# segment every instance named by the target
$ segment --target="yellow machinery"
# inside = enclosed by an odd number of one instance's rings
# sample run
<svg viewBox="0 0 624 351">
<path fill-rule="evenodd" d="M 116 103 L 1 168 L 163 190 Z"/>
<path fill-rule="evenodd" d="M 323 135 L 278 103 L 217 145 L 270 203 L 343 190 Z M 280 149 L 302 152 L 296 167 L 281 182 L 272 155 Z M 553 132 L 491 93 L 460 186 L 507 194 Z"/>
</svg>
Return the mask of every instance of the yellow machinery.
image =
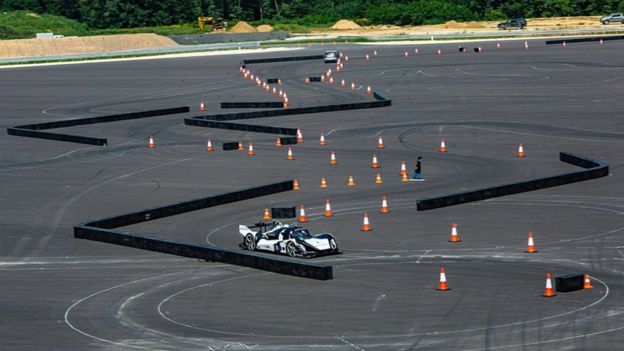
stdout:
<svg viewBox="0 0 624 351">
<path fill-rule="evenodd" d="M 204 25 L 211 25 L 214 31 L 225 30 L 227 23 L 222 18 L 206 17 L 198 17 L 198 26 L 200 29 L 204 29 Z"/>
</svg>

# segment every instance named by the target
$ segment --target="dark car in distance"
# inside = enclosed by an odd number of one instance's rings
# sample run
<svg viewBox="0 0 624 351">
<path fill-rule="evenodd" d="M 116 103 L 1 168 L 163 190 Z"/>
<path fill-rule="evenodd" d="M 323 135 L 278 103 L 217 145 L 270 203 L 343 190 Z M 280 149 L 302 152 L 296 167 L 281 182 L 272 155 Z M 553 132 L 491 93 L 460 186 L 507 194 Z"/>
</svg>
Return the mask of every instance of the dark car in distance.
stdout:
<svg viewBox="0 0 624 351">
<path fill-rule="evenodd" d="M 524 29 L 527 27 L 527 23 L 526 19 L 522 18 L 517 18 L 513 19 L 509 19 L 505 21 L 498 24 L 497 27 L 502 30 L 511 29 Z"/>
</svg>

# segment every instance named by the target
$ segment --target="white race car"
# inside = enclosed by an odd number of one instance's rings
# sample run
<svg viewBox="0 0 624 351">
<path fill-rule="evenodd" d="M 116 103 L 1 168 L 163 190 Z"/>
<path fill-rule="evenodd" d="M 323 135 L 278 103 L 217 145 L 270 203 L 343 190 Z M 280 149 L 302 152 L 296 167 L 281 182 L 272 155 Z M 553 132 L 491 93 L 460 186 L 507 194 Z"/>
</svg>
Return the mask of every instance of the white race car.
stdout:
<svg viewBox="0 0 624 351">
<path fill-rule="evenodd" d="M 281 254 L 285 254 L 291 257 L 312 257 L 322 255 L 335 254 L 340 253 L 336 242 L 332 234 L 326 233 L 319 234 L 312 236 L 307 229 L 296 225 L 283 224 L 275 219 L 269 223 L 261 222 L 251 226 L 243 225 L 239 225 L 239 232 L 243 237 L 243 241 L 239 246 L 244 249 L 252 251 L 256 250 L 276 253 Z M 257 232 L 251 229 L 257 229 Z"/>
</svg>

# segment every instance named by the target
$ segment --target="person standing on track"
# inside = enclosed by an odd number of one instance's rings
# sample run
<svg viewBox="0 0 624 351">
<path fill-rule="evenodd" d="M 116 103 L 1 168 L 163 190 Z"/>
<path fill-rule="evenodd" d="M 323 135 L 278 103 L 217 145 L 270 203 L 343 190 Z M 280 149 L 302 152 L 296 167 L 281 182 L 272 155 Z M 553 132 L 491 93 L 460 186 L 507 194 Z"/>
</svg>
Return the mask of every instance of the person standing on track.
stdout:
<svg viewBox="0 0 624 351">
<path fill-rule="evenodd" d="M 412 179 L 417 180 L 421 180 L 422 178 L 421 174 L 422 170 L 422 166 L 421 163 L 422 157 L 420 156 L 418 156 L 417 161 L 415 166 L 413 175 Z"/>
</svg>

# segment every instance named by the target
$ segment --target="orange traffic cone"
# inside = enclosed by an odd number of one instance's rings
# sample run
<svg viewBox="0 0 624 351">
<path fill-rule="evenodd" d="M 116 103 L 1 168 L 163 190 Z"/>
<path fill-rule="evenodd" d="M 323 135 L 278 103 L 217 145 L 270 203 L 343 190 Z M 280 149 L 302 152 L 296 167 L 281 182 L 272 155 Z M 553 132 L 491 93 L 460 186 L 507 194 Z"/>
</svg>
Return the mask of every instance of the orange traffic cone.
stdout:
<svg viewBox="0 0 624 351">
<path fill-rule="evenodd" d="M 351 90 L 354 91 L 356 90 L 356 87 L 354 82 L 352 82 L 351 85 Z"/>
<path fill-rule="evenodd" d="M 309 84 L 310 81 L 308 77 L 306 77 L 305 80 L 305 84 Z"/>
<path fill-rule="evenodd" d="M 366 54 L 365 56 L 365 60 L 367 60 L 368 62 L 369 58 L 369 54 Z"/>
<path fill-rule="evenodd" d="M 303 142 L 303 138 L 302 133 L 300 129 L 297 129 L 297 135 L 296 133 L 297 141 L 298 143 L 302 143 Z"/>
<path fill-rule="evenodd" d="M 299 184 L 298 179 L 294 179 L 293 182 L 293 190 L 300 190 L 300 188 Z"/>
<path fill-rule="evenodd" d="M 376 176 L 375 184 L 383 184 L 383 181 L 380 173 L 377 173 Z"/>
<path fill-rule="evenodd" d="M 279 138 L 276 138 L 275 146 L 278 147 L 282 147 L 281 138 L 277 137 Z"/>
<path fill-rule="evenodd" d="M 589 274 L 585 274 L 584 277 L 584 282 L 583 289 L 589 289 L 593 288 L 592 284 L 591 283 L 590 276 Z"/>
<path fill-rule="evenodd" d="M 414 51 L 415 54 L 418 54 L 419 50 L 418 48 L 415 48 Z"/>
<path fill-rule="evenodd" d="M 282 89 L 280 89 L 278 95 L 279 98 L 283 98 L 284 94 L 284 93 Z"/>
<path fill-rule="evenodd" d="M 401 161 L 401 168 L 400 173 L 403 177 L 403 175 L 407 176 L 408 172 L 407 174 L 406 164 L 405 161 Z"/>
<path fill-rule="evenodd" d="M 304 205 L 300 205 L 300 212 L 298 220 L 298 222 L 303 223 L 308 222 L 308 219 L 305 213 L 305 210 Z"/>
<path fill-rule="evenodd" d="M 156 146 L 153 136 L 150 136 L 149 138 L 148 147 L 151 149 L 156 147 Z"/>
<path fill-rule="evenodd" d="M 526 156 L 524 150 L 524 144 L 520 143 L 522 144 L 519 144 L 518 150 L 517 157 L 521 158 Z"/>
<path fill-rule="evenodd" d="M 290 106 L 289 105 L 288 99 L 285 99 L 283 103 L 283 108 L 286 109 Z"/>
<path fill-rule="evenodd" d="M 373 154 L 372 165 L 371 163 L 371 168 L 376 169 L 380 167 L 377 158 L 376 154 Z"/>
<path fill-rule="evenodd" d="M 562 46 L 565 47 L 567 46 L 566 41 L 563 41 Z"/>
<path fill-rule="evenodd" d="M 330 85 L 333 85 L 334 84 L 334 80 L 333 77 L 330 77 L 329 82 Z"/>
<path fill-rule="evenodd" d="M 328 199 L 326 199 L 326 202 L 324 214 L 325 217 L 329 217 L 333 216 L 332 210 L 331 209 L 330 200 Z"/>
<path fill-rule="evenodd" d="M 355 184 L 353 176 L 349 176 L 347 186 L 353 187 L 354 185 L 355 187 Z"/>
<path fill-rule="evenodd" d="M 446 153 L 447 151 L 446 144 L 445 146 L 445 141 L 446 140 L 442 139 L 441 138 L 440 147 L 439 151 L 443 153 Z"/>
<path fill-rule="evenodd" d="M 452 230 L 449 242 L 460 242 L 461 240 L 457 231 L 457 225 L 456 223 L 452 223 Z"/>
<path fill-rule="evenodd" d="M 206 150 L 207 152 L 211 152 L 215 150 L 214 149 L 210 139 L 208 139 L 207 144 Z"/>
<path fill-rule="evenodd" d="M 263 219 L 264 220 L 271 220 L 271 216 L 270 213 L 269 208 L 265 208 Z"/>
<path fill-rule="evenodd" d="M 383 195 L 382 200 L 382 204 L 381 208 L 380 213 L 384 214 L 385 213 L 389 213 L 389 207 L 387 201 L 387 196 L 385 195 Z"/>
<path fill-rule="evenodd" d="M 327 185 L 325 177 L 322 177 L 321 180 L 320 187 L 323 188 L 327 188 Z"/>
<path fill-rule="evenodd" d="M 600 45 L 604 44 L 603 43 L 603 39 L 601 38 L 599 42 Z"/>
<path fill-rule="evenodd" d="M 275 87 L 273 87 L 272 91 L 272 95 L 277 95 L 277 88 Z"/>
<path fill-rule="evenodd" d="M 291 146 L 290 148 L 289 146 L 287 156 L 287 160 L 289 160 L 290 161 L 295 159 L 293 153 Z"/>
<path fill-rule="evenodd" d="M 440 271 L 440 275 L 438 288 L 435 290 L 444 291 L 450 290 L 450 288 L 448 286 L 448 285 L 445 272 L 445 268 L 441 266 Z"/>
<path fill-rule="evenodd" d="M 551 277 L 551 273 L 547 273 L 546 280 L 545 288 L 544 292 L 542 296 L 547 297 L 552 297 L 556 296 L 556 294 L 553 288 Z"/>
<path fill-rule="evenodd" d="M 406 51 L 405 50 L 404 55 L 407 59 L 409 57 L 409 53 Z"/>
<path fill-rule="evenodd" d="M 377 50 L 374 50 L 373 55 L 376 56 L 378 55 Z"/>
<path fill-rule="evenodd" d="M 345 87 L 346 83 L 344 79 L 342 79 L 340 85 L 341 87 Z"/>
<path fill-rule="evenodd" d="M 325 138 L 324 133 L 321 133 L 320 138 L 319 145 L 322 146 L 326 146 L 327 144 Z"/>
<path fill-rule="evenodd" d="M 371 231 L 372 229 L 372 228 L 369 222 L 368 213 L 366 212 L 364 212 L 363 223 L 361 229 L 361 231 Z"/>
<path fill-rule="evenodd" d="M 535 248 L 533 237 L 533 233 L 529 231 L 528 236 L 528 243 L 527 248 L 525 252 L 528 253 L 534 253 L 538 251 Z"/>
<path fill-rule="evenodd" d="M 500 49 L 501 48 L 501 44 L 499 43 L 496 44 L 497 49 Z"/>
<path fill-rule="evenodd" d="M 442 50 L 440 49 L 437 50 L 437 55 L 441 55 L 442 54 Z"/>
<path fill-rule="evenodd" d="M 404 182 L 409 182 L 409 179 L 407 173 L 403 173 L 401 176 L 401 181 Z"/>
<path fill-rule="evenodd" d="M 244 149 L 243 143 L 239 141 L 238 144 L 238 149 L 239 151 L 243 151 Z"/>
<path fill-rule="evenodd" d="M 377 148 L 380 149 L 384 149 L 385 146 L 384 145 L 383 139 L 381 135 L 380 135 L 378 139 L 378 141 Z"/>
<path fill-rule="evenodd" d="M 200 101 L 199 111 L 201 112 L 205 112 L 205 105 L 203 101 L 201 103 Z"/>
<path fill-rule="evenodd" d="M 528 48 L 528 42 L 526 41 L 524 41 L 524 49 L 527 50 L 528 50 L 529 46 Z"/>
<path fill-rule="evenodd" d="M 248 147 L 247 155 L 255 155 L 255 154 L 252 143 L 250 141 Z"/>
<path fill-rule="evenodd" d="M 333 150 L 331 153 L 330 161 L 330 165 L 335 165 L 337 164 L 336 155 L 335 157 L 335 153 Z"/>
<path fill-rule="evenodd" d="M 370 85 L 368 85 L 367 88 L 367 93 L 368 95 L 372 95 L 372 89 Z"/>
</svg>

